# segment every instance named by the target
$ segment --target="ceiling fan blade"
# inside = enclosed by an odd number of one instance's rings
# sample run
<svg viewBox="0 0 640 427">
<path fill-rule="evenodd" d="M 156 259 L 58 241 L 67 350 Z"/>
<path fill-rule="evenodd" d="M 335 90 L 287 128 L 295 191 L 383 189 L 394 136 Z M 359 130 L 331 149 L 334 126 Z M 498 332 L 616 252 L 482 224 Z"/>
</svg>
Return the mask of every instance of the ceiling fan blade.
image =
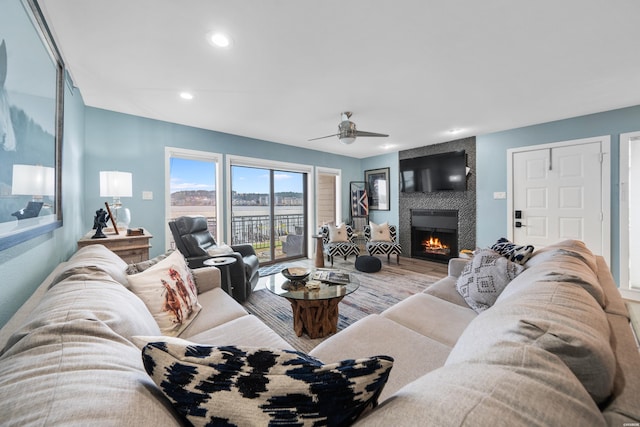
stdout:
<svg viewBox="0 0 640 427">
<path fill-rule="evenodd" d="M 308 139 L 308 141 L 312 141 L 322 139 L 338 136 L 340 135 L 338 134 L 334 134 L 326 136 L 316 138 Z"/>
<path fill-rule="evenodd" d="M 359 137 L 387 137 L 390 135 L 379 133 L 370 132 L 357 130 L 356 132 L 356 136 Z"/>
</svg>

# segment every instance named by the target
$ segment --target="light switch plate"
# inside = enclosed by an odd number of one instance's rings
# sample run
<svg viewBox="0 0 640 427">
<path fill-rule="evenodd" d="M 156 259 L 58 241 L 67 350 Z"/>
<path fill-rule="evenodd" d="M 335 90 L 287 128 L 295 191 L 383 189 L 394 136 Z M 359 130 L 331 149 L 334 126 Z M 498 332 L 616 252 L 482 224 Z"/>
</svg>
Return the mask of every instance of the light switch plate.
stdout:
<svg viewBox="0 0 640 427">
<path fill-rule="evenodd" d="M 153 192 L 151 191 L 143 191 L 142 194 L 142 199 L 145 200 L 153 200 Z"/>
<path fill-rule="evenodd" d="M 493 194 L 493 198 L 497 200 L 498 199 L 506 199 L 506 192 L 494 192 Z"/>
</svg>

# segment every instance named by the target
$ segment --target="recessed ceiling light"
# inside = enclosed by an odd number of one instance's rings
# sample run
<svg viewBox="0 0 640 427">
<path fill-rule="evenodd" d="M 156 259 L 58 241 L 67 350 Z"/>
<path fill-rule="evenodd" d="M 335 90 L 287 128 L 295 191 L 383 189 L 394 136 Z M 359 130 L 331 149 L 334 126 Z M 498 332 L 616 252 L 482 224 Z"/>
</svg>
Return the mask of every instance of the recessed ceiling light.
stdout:
<svg viewBox="0 0 640 427">
<path fill-rule="evenodd" d="M 450 130 L 449 129 L 449 133 L 453 134 L 457 134 L 462 132 L 464 130 L 460 128 L 455 128 Z"/>
<path fill-rule="evenodd" d="M 225 34 L 220 32 L 211 32 L 207 34 L 207 39 L 209 43 L 217 47 L 223 48 L 227 48 L 231 46 L 232 42 L 231 38 Z"/>
<path fill-rule="evenodd" d="M 192 100 L 194 96 L 191 93 L 187 92 L 181 92 L 180 95 L 181 98 L 187 100 Z"/>
</svg>

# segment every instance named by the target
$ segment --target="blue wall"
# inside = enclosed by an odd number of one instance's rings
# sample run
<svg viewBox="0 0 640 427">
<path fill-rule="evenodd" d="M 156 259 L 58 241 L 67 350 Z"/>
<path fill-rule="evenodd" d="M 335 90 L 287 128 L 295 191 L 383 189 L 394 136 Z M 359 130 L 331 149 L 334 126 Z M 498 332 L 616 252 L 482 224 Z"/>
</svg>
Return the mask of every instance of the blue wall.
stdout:
<svg viewBox="0 0 640 427">
<path fill-rule="evenodd" d="M 347 196 L 349 182 L 363 179 L 361 160 L 322 152 L 170 123 L 94 108 L 86 108 L 86 138 L 84 179 L 86 183 L 84 203 L 85 210 L 84 227 L 87 231 L 92 228 L 94 212 L 103 205 L 105 200 L 99 197 L 99 170 L 119 170 L 133 173 L 133 197 L 122 200 L 131 211 L 133 226 L 144 226 L 154 237 L 152 241 L 152 257 L 164 251 L 165 233 L 167 229 L 164 218 L 165 202 L 164 156 L 166 146 L 263 159 L 342 169 L 343 195 Z M 142 191 L 153 191 L 153 200 L 142 200 Z M 349 218 L 349 206 L 346 199 L 343 205 L 343 218 Z M 226 219 L 229 209 L 225 206 L 223 210 Z"/>
<path fill-rule="evenodd" d="M 626 108 L 515 129 L 480 136 L 476 138 L 477 150 L 477 243 L 480 248 L 494 243 L 497 238 L 507 235 L 507 200 L 493 200 L 493 192 L 507 190 L 507 150 L 511 148 L 607 135 L 611 135 L 611 268 L 614 276 L 618 281 L 619 259 L 619 134 L 640 130 L 640 106 Z"/>
<path fill-rule="evenodd" d="M 390 167 L 389 175 L 390 185 L 390 211 L 374 210 L 369 210 L 369 220 L 378 224 L 385 222 L 398 226 L 399 222 L 399 161 L 398 152 L 362 159 L 362 171 L 359 180 L 364 180 L 364 171 L 369 170 Z"/>
<path fill-rule="evenodd" d="M 76 249 L 76 241 L 84 232 L 82 213 L 84 189 L 83 184 L 84 102 L 78 90 L 71 90 L 65 84 L 65 111 L 62 164 L 63 166 L 62 181 L 63 227 L 23 243 L 0 252 L 0 277 L 2 277 L 2 298 L 0 298 L 0 326 L 4 325 L 15 312 L 60 262 L 66 260 Z"/>
</svg>

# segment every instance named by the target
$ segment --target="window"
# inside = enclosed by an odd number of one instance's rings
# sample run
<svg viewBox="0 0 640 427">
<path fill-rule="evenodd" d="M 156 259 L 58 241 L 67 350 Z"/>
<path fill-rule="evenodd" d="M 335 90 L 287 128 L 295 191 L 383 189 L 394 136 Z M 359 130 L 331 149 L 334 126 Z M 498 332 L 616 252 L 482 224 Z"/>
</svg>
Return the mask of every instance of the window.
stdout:
<svg viewBox="0 0 640 427">
<path fill-rule="evenodd" d="M 167 181 L 166 186 L 166 208 L 165 223 L 172 219 L 186 215 L 204 215 L 207 219 L 209 230 L 217 241 L 220 234 L 220 206 L 219 197 L 221 193 L 219 189 L 220 182 L 219 175 L 219 161 L 220 155 L 212 153 L 172 148 L 166 148 L 165 153 Z M 166 226 L 166 247 L 176 249 L 172 234 Z"/>
</svg>

